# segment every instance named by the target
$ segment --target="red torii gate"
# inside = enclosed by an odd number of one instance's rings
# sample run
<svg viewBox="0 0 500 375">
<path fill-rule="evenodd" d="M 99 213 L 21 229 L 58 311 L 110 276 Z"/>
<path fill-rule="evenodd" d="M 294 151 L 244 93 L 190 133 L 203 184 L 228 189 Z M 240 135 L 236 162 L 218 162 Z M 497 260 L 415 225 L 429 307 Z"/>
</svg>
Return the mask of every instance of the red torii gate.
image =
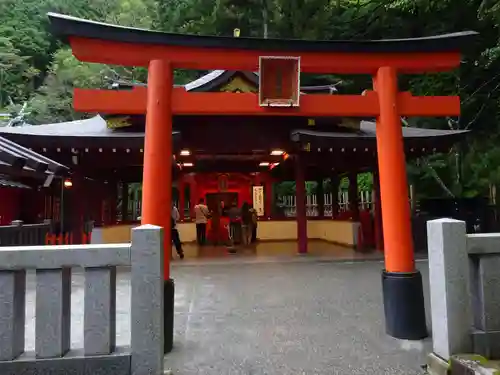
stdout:
<svg viewBox="0 0 500 375">
<path fill-rule="evenodd" d="M 383 294 L 387 333 L 400 339 L 420 339 L 427 336 L 421 275 L 415 268 L 408 196 L 405 159 L 400 116 L 458 116 L 460 112 L 460 97 L 414 97 L 398 90 L 397 75 L 446 71 L 459 67 L 461 58 L 461 49 L 478 35 L 474 32 L 464 32 L 424 38 L 370 41 L 313 41 L 199 36 L 163 33 L 104 24 L 56 14 L 49 14 L 53 31 L 69 42 L 76 57 L 82 61 L 119 65 L 148 67 L 148 87 L 126 91 L 92 90 L 75 90 L 74 106 L 76 110 L 88 112 L 147 114 L 144 156 L 142 223 L 159 225 L 165 228 L 165 316 L 166 351 L 171 351 L 173 334 L 173 300 L 174 286 L 169 274 L 171 245 L 170 233 L 172 128 L 173 115 L 262 115 L 318 117 L 326 116 L 377 117 L 377 146 L 385 248 L 385 269 L 382 275 Z M 173 88 L 173 68 L 208 70 L 213 69 L 260 71 L 262 78 L 265 58 L 292 61 L 293 66 L 284 62 L 282 68 L 288 75 L 288 91 L 298 90 L 299 72 L 353 74 L 370 74 L 373 78 L 374 91 L 368 91 L 360 95 L 305 95 L 298 98 L 276 96 L 264 105 L 259 95 L 247 93 L 188 93 L 182 88 Z M 276 64 L 266 72 L 266 77 L 276 78 Z M 260 90 L 266 84 L 268 90 L 272 83 L 263 81 Z M 278 106 L 273 105 L 274 98 L 279 100 Z M 290 105 L 283 106 L 283 99 Z"/>
</svg>

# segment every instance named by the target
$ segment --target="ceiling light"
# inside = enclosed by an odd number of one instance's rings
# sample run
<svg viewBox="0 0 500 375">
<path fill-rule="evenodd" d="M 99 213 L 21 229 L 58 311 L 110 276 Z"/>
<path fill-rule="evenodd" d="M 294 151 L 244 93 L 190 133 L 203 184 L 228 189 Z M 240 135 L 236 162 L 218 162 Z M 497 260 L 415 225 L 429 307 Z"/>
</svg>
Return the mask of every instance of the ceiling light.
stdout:
<svg viewBox="0 0 500 375">
<path fill-rule="evenodd" d="M 182 164 L 184 167 L 193 167 L 194 165 L 194 164 L 190 162 L 187 162 Z"/>
<path fill-rule="evenodd" d="M 71 188 L 73 185 L 72 181 L 68 179 L 64 180 L 64 187 L 69 188 Z"/>
<path fill-rule="evenodd" d="M 283 150 L 275 149 L 277 150 L 272 150 L 271 153 L 272 156 L 280 156 L 284 154 L 285 152 Z"/>
<path fill-rule="evenodd" d="M 258 165 L 262 167 L 268 166 L 271 164 L 268 162 L 262 162 Z"/>
<path fill-rule="evenodd" d="M 181 156 L 187 156 L 191 155 L 191 152 L 189 150 L 185 149 L 183 150 L 181 150 L 180 153 Z"/>
</svg>

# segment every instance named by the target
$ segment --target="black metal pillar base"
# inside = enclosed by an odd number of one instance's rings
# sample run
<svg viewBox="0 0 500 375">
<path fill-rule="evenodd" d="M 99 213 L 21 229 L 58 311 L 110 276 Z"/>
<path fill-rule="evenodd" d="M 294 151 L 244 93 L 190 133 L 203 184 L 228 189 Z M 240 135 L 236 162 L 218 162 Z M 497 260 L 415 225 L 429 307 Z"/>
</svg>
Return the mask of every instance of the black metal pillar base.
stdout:
<svg viewBox="0 0 500 375">
<path fill-rule="evenodd" d="M 173 348 L 174 326 L 174 291 L 175 287 L 173 279 L 169 279 L 164 282 L 164 354 L 171 352 Z"/>
<path fill-rule="evenodd" d="M 386 333 L 394 338 L 412 340 L 418 340 L 426 338 L 428 335 L 426 324 L 423 290 L 421 274 L 417 271 L 410 273 L 392 273 L 384 270 L 382 274 L 382 282 L 383 298 L 386 327 Z"/>
</svg>

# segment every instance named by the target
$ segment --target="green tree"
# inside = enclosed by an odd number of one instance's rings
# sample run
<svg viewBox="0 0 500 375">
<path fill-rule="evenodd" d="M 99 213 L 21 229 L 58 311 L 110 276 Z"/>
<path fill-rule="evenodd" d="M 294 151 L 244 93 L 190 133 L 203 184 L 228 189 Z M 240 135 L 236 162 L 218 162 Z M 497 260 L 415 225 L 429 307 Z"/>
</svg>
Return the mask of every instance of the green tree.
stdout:
<svg viewBox="0 0 500 375">
<path fill-rule="evenodd" d="M 29 91 L 26 87 L 33 88 L 32 79 L 39 72 L 28 63 L 29 58 L 20 55 L 20 51 L 14 47 L 9 38 L 4 37 L 0 37 L 0 109 L 12 101 L 20 101 L 25 99 Z"/>
</svg>

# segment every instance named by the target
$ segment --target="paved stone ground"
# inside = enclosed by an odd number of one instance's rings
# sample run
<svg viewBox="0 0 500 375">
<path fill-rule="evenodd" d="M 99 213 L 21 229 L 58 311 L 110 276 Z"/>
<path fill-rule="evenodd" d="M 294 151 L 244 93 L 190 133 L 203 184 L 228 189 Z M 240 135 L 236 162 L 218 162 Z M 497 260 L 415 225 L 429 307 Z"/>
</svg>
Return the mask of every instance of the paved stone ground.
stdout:
<svg viewBox="0 0 500 375">
<path fill-rule="evenodd" d="M 174 266 L 173 273 L 176 283 L 175 349 L 166 358 L 166 368 L 172 368 L 174 375 L 275 375 L 372 374 L 411 375 L 424 373 L 419 366 L 425 362 L 425 355 L 430 349 L 430 340 L 420 343 L 401 342 L 388 337 L 384 331 L 380 276 L 382 262 L 339 262 L 324 261 L 277 262 L 268 260 L 263 262 L 243 263 L 236 261 L 223 263 Z M 117 306 L 118 310 L 117 333 L 117 345 L 129 344 L 130 305 L 128 273 L 123 272 L 119 274 Z M 73 278 L 73 296 L 72 347 L 82 347 L 82 276 L 76 273 Z M 27 349 L 33 349 L 34 317 L 34 300 L 33 275 L 28 278 Z M 421 261 L 419 265 L 423 274 L 426 293 L 428 289 L 427 263 Z"/>
</svg>

